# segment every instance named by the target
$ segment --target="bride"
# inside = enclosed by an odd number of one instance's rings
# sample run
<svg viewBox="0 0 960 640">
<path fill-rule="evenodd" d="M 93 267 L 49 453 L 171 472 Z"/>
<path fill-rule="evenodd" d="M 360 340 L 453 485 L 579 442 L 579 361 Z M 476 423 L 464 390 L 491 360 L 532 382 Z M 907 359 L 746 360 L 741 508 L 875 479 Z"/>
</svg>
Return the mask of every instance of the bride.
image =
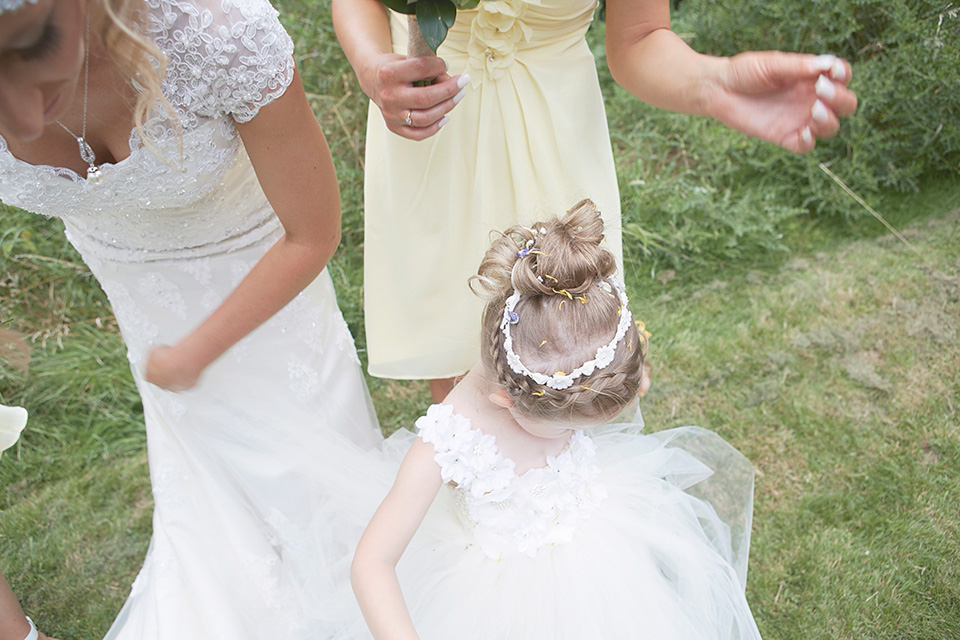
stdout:
<svg viewBox="0 0 960 640">
<path fill-rule="evenodd" d="M 308 596 L 324 578 L 322 551 L 310 544 L 314 499 L 311 452 L 328 451 L 348 441 L 372 448 L 381 439 L 351 336 L 340 313 L 325 266 L 340 240 L 340 201 L 332 160 L 322 133 L 308 105 L 292 54 L 293 45 L 267 0 L 0 0 L 0 202 L 63 221 L 67 235 L 108 295 L 127 346 L 132 372 L 143 399 L 154 500 L 153 537 L 144 563 L 108 639 L 323 638 L 328 624 Z"/>
</svg>

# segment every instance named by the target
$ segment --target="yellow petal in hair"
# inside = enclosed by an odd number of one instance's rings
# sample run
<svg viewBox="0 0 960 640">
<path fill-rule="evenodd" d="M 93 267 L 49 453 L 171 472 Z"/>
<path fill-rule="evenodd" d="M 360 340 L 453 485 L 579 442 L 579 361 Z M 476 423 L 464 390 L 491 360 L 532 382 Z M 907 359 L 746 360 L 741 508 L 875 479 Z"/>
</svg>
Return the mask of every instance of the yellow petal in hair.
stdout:
<svg viewBox="0 0 960 640">
<path fill-rule="evenodd" d="M 548 341 L 544 340 L 540 343 L 539 347 L 543 347 L 547 342 Z"/>
<path fill-rule="evenodd" d="M 538 392 L 533 392 L 532 395 L 535 396 L 540 397 L 545 395 L 545 392 L 543 391 L 536 391 Z"/>
<path fill-rule="evenodd" d="M 641 335 L 648 339 L 652 337 L 652 333 L 647 330 L 645 324 L 641 319 L 636 321 L 637 328 Z"/>
<path fill-rule="evenodd" d="M 594 389 L 587 386 L 580 385 L 580 388 L 584 390 L 586 390 L 599 394 L 599 392 Z"/>
<path fill-rule="evenodd" d="M 558 376 L 566 376 L 566 373 L 562 371 L 558 371 L 553 375 Z"/>
<path fill-rule="evenodd" d="M 558 282 L 558 280 L 554 277 L 553 276 L 548 274 L 544 274 L 544 278 L 545 277 L 555 282 Z"/>
</svg>

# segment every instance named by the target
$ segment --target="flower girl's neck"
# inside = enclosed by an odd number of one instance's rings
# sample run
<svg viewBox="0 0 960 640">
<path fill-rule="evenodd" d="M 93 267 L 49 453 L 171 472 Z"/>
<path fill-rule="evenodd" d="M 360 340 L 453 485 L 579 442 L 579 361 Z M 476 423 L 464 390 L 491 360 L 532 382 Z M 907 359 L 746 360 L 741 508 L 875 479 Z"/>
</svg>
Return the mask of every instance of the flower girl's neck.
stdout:
<svg viewBox="0 0 960 640">
<path fill-rule="evenodd" d="M 557 456 L 562 452 L 574 430 L 573 426 L 559 426 L 555 422 L 521 416 L 513 409 L 508 395 L 494 379 L 484 371 L 482 365 L 478 364 L 457 385 L 447 397 L 445 404 L 452 405 L 455 411 L 470 420 L 472 427 L 495 437 L 500 453 L 517 465 L 516 472 L 521 474 L 530 469 L 544 466 L 548 456 Z"/>
</svg>

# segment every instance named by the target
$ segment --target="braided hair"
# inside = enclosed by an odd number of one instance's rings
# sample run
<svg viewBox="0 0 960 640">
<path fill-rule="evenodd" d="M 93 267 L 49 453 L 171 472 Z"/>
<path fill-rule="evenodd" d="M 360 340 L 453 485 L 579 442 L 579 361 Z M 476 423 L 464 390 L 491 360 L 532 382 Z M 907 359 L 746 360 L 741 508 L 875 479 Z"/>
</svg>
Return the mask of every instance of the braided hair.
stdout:
<svg viewBox="0 0 960 640">
<path fill-rule="evenodd" d="M 602 422 L 613 418 L 635 397 L 640 384 L 646 341 L 633 322 L 617 345 L 612 363 L 575 379 L 570 387 L 560 390 L 541 384 L 509 367 L 501 324 L 507 298 L 517 291 L 521 297 L 514 310 L 516 323 L 510 325 L 514 351 L 529 370 L 551 375 L 559 371 L 570 372 L 595 357 L 598 348 L 610 342 L 617 331 L 621 310 L 621 299 L 606 281 L 617 272 L 613 254 L 599 246 L 603 236 L 603 222 L 592 201 L 582 200 L 558 219 L 534 223 L 531 228 L 516 225 L 496 237 L 470 284 L 476 293 L 487 300 L 483 315 L 481 337 L 483 364 L 510 396 L 516 409 L 527 416 L 570 422 Z"/>
</svg>

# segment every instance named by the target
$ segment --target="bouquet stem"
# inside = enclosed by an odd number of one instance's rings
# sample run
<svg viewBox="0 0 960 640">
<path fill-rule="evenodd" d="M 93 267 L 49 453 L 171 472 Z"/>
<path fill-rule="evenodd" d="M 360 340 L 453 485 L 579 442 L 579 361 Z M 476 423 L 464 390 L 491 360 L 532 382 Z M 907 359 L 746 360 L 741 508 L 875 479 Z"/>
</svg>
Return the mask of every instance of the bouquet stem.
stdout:
<svg viewBox="0 0 960 640">
<path fill-rule="evenodd" d="M 408 57 L 422 57 L 436 55 L 427 43 L 422 34 L 415 14 L 408 14 Z"/>
</svg>

